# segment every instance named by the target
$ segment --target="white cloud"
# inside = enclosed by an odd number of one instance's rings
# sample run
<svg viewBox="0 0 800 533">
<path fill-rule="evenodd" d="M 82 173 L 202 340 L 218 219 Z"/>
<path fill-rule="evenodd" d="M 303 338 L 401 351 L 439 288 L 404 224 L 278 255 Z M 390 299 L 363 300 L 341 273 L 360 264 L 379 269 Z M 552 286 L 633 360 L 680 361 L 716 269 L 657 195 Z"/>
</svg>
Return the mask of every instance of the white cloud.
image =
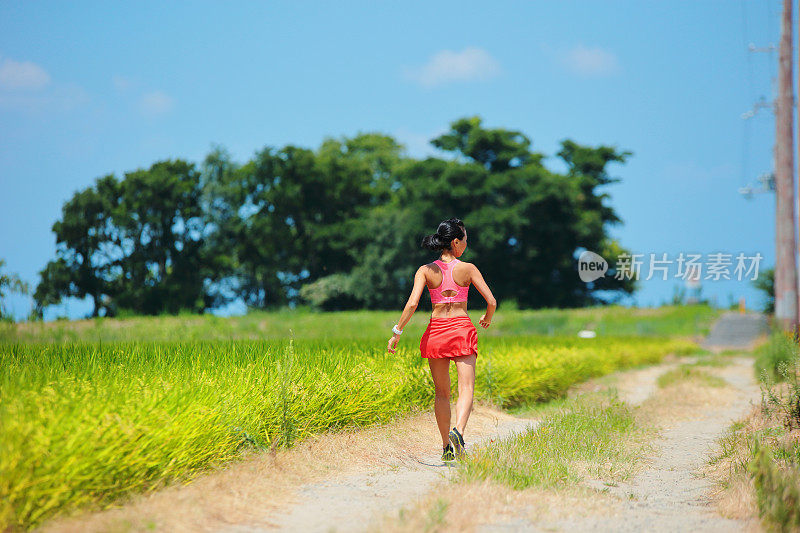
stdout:
<svg viewBox="0 0 800 533">
<path fill-rule="evenodd" d="M 112 75 L 112 83 L 115 89 L 121 92 L 126 90 L 132 87 L 133 81 L 129 78 L 125 76 L 119 75 Z"/>
<path fill-rule="evenodd" d="M 425 87 L 431 87 L 452 82 L 486 80 L 499 74 L 501 70 L 499 63 L 486 51 L 480 48 L 469 47 L 459 52 L 444 50 L 440 51 L 433 55 L 426 64 L 420 67 L 404 68 L 405 77 L 420 84 Z"/>
<path fill-rule="evenodd" d="M 587 47 L 579 44 L 567 51 L 562 53 L 560 58 L 562 63 L 571 71 L 582 76 L 602 76 L 612 74 L 620 70 L 620 65 L 617 56 L 612 52 L 599 47 Z"/>
<path fill-rule="evenodd" d="M 173 108 L 174 102 L 172 98 L 162 91 L 155 91 L 144 94 L 140 100 L 139 107 L 141 112 L 146 116 L 150 116 L 151 117 L 167 113 Z"/>
<path fill-rule="evenodd" d="M 89 94 L 81 87 L 72 83 L 52 83 L 51 77 L 41 66 L 29 61 L 17 61 L 6 57 L 0 59 L 0 112 L 20 112 L 32 114 L 70 112 L 86 105 L 91 100 Z"/>
<path fill-rule="evenodd" d="M 0 64 L 0 87 L 7 89 L 40 89 L 49 84 L 51 80 L 50 76 L 43 68 L 36 64 L 28 61 L 18 62 L 8 58 L 4 58 Z"/>
</svg>

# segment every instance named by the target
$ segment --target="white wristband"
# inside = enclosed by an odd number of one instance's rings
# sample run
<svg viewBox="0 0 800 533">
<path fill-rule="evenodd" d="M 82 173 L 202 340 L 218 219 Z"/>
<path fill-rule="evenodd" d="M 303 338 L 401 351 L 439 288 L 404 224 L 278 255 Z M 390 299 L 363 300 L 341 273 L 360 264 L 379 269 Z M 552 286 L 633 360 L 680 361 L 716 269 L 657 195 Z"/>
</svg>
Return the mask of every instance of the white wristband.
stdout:
<svg viewBox="0 0 800 533">
<path fill-rule="evenodd" d="M 400 335 L 402 334 L 402 330 L 398 329 L 397 324 L 392 327 L 393 334 Z"/>
</svg>

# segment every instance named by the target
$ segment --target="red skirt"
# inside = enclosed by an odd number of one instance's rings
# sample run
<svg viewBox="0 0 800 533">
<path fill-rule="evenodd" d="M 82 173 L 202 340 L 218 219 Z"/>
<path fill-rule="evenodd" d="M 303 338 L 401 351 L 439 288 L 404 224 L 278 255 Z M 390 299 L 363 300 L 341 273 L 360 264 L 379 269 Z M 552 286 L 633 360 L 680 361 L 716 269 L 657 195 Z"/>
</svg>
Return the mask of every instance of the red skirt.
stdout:
<svg viewBox="0 0 800 533">
<path fill-rule="evenodd" d="M 457 357 L 467 355 L 477 354 L 477 330 L 468 316 L 457 316 L 459 317 L 431 318 L 429 323 L 421 339 L 420 346 L 422 358 L 440 358 Z"/>
</svg>

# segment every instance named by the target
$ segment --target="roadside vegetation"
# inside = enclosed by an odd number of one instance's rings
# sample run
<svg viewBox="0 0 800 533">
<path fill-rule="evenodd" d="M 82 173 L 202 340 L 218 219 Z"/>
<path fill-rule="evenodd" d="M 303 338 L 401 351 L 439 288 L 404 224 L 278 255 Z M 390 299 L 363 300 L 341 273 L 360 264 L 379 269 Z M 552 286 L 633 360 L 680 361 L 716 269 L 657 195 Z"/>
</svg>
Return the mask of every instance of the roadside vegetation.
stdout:
<svg viewBox="0 0 800 533">
<path fill-rule="evenodd" d="M 459 471 L 459 482 L 491 480 L 518 490 L 531 487 L 552 488 L 575 485 L 587 477 L 602 479 L 609 482 L 626 480 L 629 475 L 640 449 L 629 444 L 634 440 L 642 440 L 646 434 L 645 428 L 637 423 L 633 410 L 612 392 L 596 394 L 584 394 L 566 402 L 545 416 L 537 427 L 491 446 L 480 448 L 470 456 L 463 469 Z"/>
<path fill-rule="evenodd" d="M 800 361 L 798 347 L 791 337 L 779 330 L 774 330 L 767 343 L 756 350 L 756 370 L 761 382 L 762 402 L 744 419 L 733 424 L 718 442 L 719 451 L 709 462 L 710 469 L 717 482 L 719 494 L 718 500 L 722 511 L 733 517 L 746 517 L 758 515 L 766 529 L 777 531 L 795 531 L 800 529 Z"/>
<path fill-rule="evenodd" d="M 792 340 L 790 336 L 777 329 L 773 329 L 767 342 L 763 344 L 756 349 L 756 357 L 754 362 L 756 374 L 761 383 L 765 383 L 785 380 L 784 370 L 788 370 L 798 358 L 798 346 L 796 342 Z"/>
<path fill-rule="evenodd" d="M 90 342 L 4 342 L 0 349 L 0 526 L 28 529 L 51 517 L 79 509 L 104 507 L 124 495 L 154 490 L 176 480 L 186 481 L 210 468 L 235 459 L 244 451 L 289 446 L 327 430 L 368 426 L 431 407 L 433 385 L 415 344 L 407 341 L 394 355 L 385 352 L 384 317 L 374 319 L 356 333 L 373 336 L 351 341 L 333 335 L 348 330 L 353 316 L 339 313 L 284 317 L 260 316 L 278 330 L 287 327 L 298 336 L 265 340 L 164 341 L 138 340 Z M 682 338 L 699 319 L 688 310 L 664 309 L 664 315 L 679 331 L 677 336 L 623 336 L 580 339 L 575 337 L 522 335 L 482 336 L 476 398 L 507 408 L 561 396 L 572 384 L 625 367 L 656 363 L 666 355 L 698 352 L 696 345 Z M 216 318 L 195 330 L 211 337 Z M 627 320 L 614 318 L 613 314 L 605 319 L 610 329 Z M 124 335 L 146 334 L 147 326 L 135 326 Z M 642 321 L 659 321 L 658 311 L 652 310 Z M 99 339 L 117 329 L 102 324 Z M 152 336 L 159 337 L 158 321 L 152 321 Z M 516 327 L 532 313 L 522 311 Z M 98 340 L 97 330 L 88 330 L 87 337 Z"/>
<path fill-rule="evenodd" d="M 670 385 L 681 381 L 692 380 L 708 386 L 717 387 L 722 387 L 726 385 L 726 381 L 718 376 L 713 375 L 702 369 L 697 364 L 684 364 L 659 376 L 657 383 L 659 387 L 666 387 Z"/>
<path fill-rule="evenodd" d="M 428 498 L 394 515 L 386 515 L 371 531 L 447 531 L 474 528 L 479 525 L 552 530 L 578 526 L 570 521 L 567 527 L 561 518 L 586 516 L 619 516 L 619 499 L 636 499 L 637 495 L 625 487 L 643 466 L 642 458 L 653 451 L 652 443 L 666 423 L 692 417 L 709 404 L 723 406 L 734 392 L 727 382 L 714 374 L 715 369 L 729 364 L 727 355 L 698 354 L 695 362 L 683 364 L 662 374 L 653 393 L 641 405 L 632 405 L 622 400 L 617 390 L 618 380 L 613 376 L 594 380 L 567 395 L 546 403 L 524 404 L 513 410 L 515 415 L 540 420 L 536 426 L 498 442 L 473 448 L 448 483 L 454 486 L 441 485 L 431 492 L 437 498 Z"/>
</svg>

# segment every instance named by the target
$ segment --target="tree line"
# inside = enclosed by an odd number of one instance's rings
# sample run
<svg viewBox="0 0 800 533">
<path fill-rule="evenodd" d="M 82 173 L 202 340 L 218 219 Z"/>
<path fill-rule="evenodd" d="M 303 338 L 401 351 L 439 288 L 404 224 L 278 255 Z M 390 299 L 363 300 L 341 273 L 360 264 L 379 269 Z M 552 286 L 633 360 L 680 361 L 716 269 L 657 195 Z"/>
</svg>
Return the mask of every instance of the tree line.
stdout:
<svg viewBox="0 0 800 533">
<path fill-rule="evenodd" d="M 123 311 L 139 314 L 203 312 L 240 298 L 251 308 L 267 309 L 303 303 L 324 310 L 398 308 L 408 297 L 416 268 L 436 257 L 419 246 L 423 236 L 434 232 L 440 220 L 455 217 L 463 219 L 471 237 L 464 259 L 478 264 L 499 302 L 514 300 L 520 308 L 575 307 L 607 302 L 634 290 L 633 281 L 607 277 L 586 285 L 577 275 L 575 253 L 580 247 L 591 250 L 610 260 L 626 250 L 606 233 L 610 225 L 621 223 L 602 187 L 620 180 L 607 174 L 609 163 L 624 163 L 632 153 L 607 146 L 589 147 L 564 139 L 556 155 L 567 167 L 561 174 L 545 167 L 543 154 L 532 150 L 531 140 L 519 131 L 485 128 L 477 115 L 453 121 L 448 132 L 430 141 L 443 156 L 412 159 L 392 136 L 364 132 L 350 138 L 326 138 L 316 150 L 295 146 L 265 147 L 244 163 L 236 163 L 224 148 L 215 147 L 199 165 L 179 159 L 155 162 L 150 168 L 97 178 L 92 186 L 77 192 L 63 206 L 60 219 L 52 226 L 57 245 L 56 257 L 43 268 L 34 296 L 37 314 L 66 297 L 92 298 L 95 315 L 113 316 Z"/>
</svg>

